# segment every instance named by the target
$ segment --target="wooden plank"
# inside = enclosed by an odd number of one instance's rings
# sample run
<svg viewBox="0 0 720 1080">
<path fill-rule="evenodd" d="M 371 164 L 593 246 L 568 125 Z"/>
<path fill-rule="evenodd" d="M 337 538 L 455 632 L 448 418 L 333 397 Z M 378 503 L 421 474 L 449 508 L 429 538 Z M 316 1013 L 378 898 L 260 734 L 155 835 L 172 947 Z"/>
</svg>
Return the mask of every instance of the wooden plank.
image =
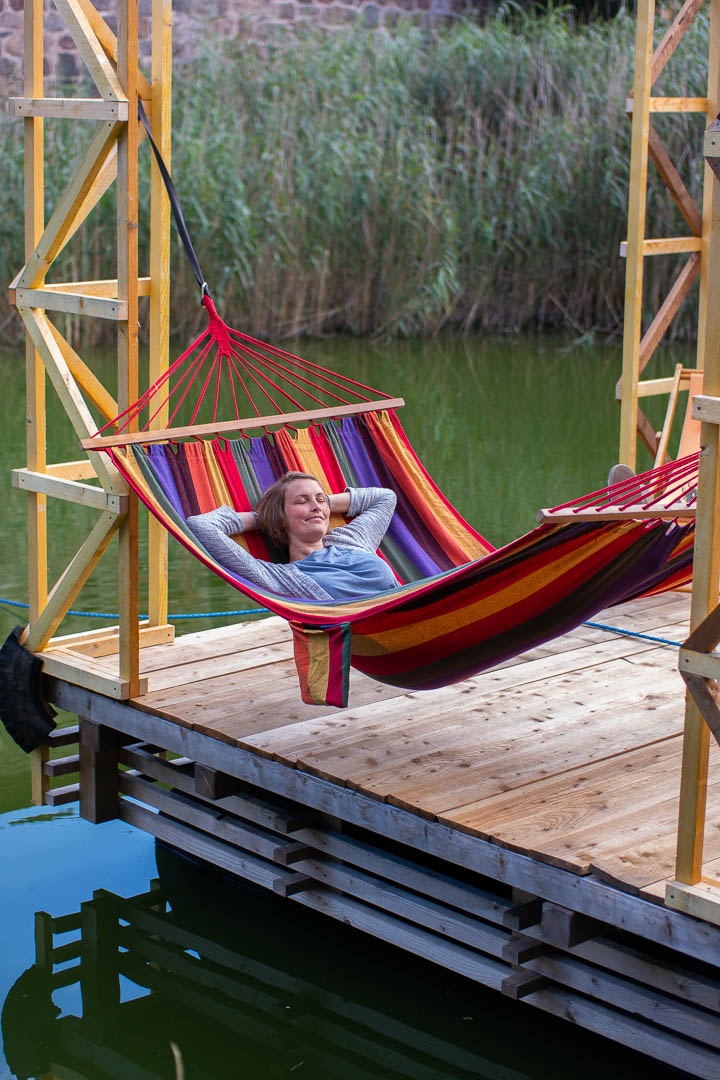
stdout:
<svg viewBox="0 0 720 1080">
<path fill-rule="evenodd" d="M 76 503 L 96 509 L 122 515 L 127 511 L 128 496 L 107 493 L 103 489 L 75 481 L 52 476 L 27 469 L 15 469 L 11 472 L 12 486 L 28 491 L 38 492 L 64 500 Z"/>
<path fill-rule="evenodd" d="M 16 305 L 68 313 L 114 321 L 127 320 L 127 305 L 116 299 L 102 298 L 54 289 L 50 290 L 42 288 L 28 289 L 20 287 L 16 290 Z"/>
<path fill-rule="evenodd" d="M 720 927 L 720 889 L 715 885 L 701 881 L 693 885 L 672 880 L 668 885 L 665 896 L 666 904 L 673 909 L 704 920 Z"/>
<path fill-rule="evenodd" d="M 95 472 L 90 461 L 86 459 L 76 461 L 59 463 L 47 463 L 45 467 L 45 471 L 47 475 L 60 477 L 64 479 L 77 480 L 81 480 L 95 478 Z"/>
<path fill-rule="evenodd" d="M 197 438 L 236 431 L 251 430 L 310 421 L 395 409 L 404 405 L 404 398 L 387 398 L 350 405 L 246 418 L 209 424 L 199 424 L 189 427 L 169 428 L 147 431 L 141 433 L 89 438 L 80 441 L 84 449 L 102 449 L 108 447 L 132 445 L 145 445 L 170 439 Z"/>
<path fill-rule="evenodd" d="M 36 309 L 28 309 L 18 308 L 27 330 L 43 360 L 46 369 L 70 420 L 77 434 L 82 437 L 96 428 L 95 422 L 81 394 L 69 369 L 63 353 L 56 340 L 50 325 L 43 312 Z M 128 487 L 117 472 L 114 466 L 108 467 L 100 454 L 92 453 L 90 457 L 95 471 L 105 490 L 124 495 Z"/>
<path fill-rule="evenodd" d="M 27 262 L 41 237 L 44 229 L 44 121 L 40 118 L 26 118 L 24 122 L 24 257 Z M 31 338 L 26 333 L 25 346 L 26 393 L 26 463 L 28 468 L 43 471 L 46 464 L 45 372 L 40 356 Z M 45 496 L 33 493 L 27 496 L 28 551 L 28 596 L 30 622 L 35 620 L 47 602 L 47 517 Z M 29 96 L 43 95 L 43 0 L 26 0 L 24 7 L 24 93 Z"/>
<path fill-rule="evenodd" d="M 677 237 L 649 238 L 642 241 L 642 254 L 646 257 L 673 254 L 680 254 L 700 252 L 702 248 L 702 241 L 700 236 L 692 236 L 688 237 Z M 619 252 L 621 258 L 627 258 L 629 247 L 628 242 L 621 242 Z"/>
<path fill-rule="evenodd" d="M 647 988 L 635 985 L 610 972 L 591 967 L 572 957 L 556 954 L 533 958 L 527 965 L 533 972 L 546 976 L 548 980 L 609 1004 L 615 1008 L 650 1021 L 659 1027 L 697 1041 L 707 1047 L 720 1048 L 720 1027 L 716 1016 L 709 1015 L 680 1000 L 671 998 Z"/>
<path fill-rule="evenodd" d="M 670 324 L 689 293 L 700 272 L 701 264 L 701 257 L 700 253 L 694 253 L 687 261 L 678 275 L 666 297 L 640 342 L 640 370 L 643 371 L 666 332 Z"/>
<path fill-rule="evenodd" d="M 90 27 L 110 60 L 116 64 L 118 63 L 118 49 L 116 36 L 109 28 L 104 18 L 98 11 L 90 0 L 77 0 L 77 6 L 82 12 Z M 137 75 L 139 93 L 145 105 L 146 112 L 152 101 L 152 89 L 148 81 L 139 69 Z"/>
<path fill-rule="evenodd" d="M 61 650 L 43 653 L 43 673 L 48 676 L 66 680 L 74 685 L 92 690 L 117 700 L 128 700 L 131 696 L 131 687 L 128 681 L 118 676 L 112 676 L 92 665 L 90 661 L 84 661 L 82 668 L 74 657 L 72 661 L 63 660 Z M 141 688 L 144 688 L 145 680 L 141 680 Z"/>
<path fill-rule="evenodd" d="M 101 98 L 12 97 L 7 100 L 15 118 L 39 117 L 65 119 L 112 120 L 123 121 L 127 119 L 127 102 L 108 100 Z"/>
<path fill-rule="evenodd" d="M 574 510 L 570 508 L 558 510 L 542 509 L 537 512 L 536 518 L 537 522 L 552 521 L 596 522 L 601 521 L 638 520 L 678 520 L 695 518 L 695 507 L 683 502 L 677 502 L 664 506 L 660 504 L 650 507 L 640 504 L 630 505 L 621 510 L 611 506 Z"/>
<path fill-rule="evenodd" d="M 153 286 L 150 297 L 149 330 L 149 381 L 152 386 L 169 365 L 170 279 L 170 207 L 168 195 L 153 154 L 151 168 L 150 240 L 150 270 Z M 152 0 L 152 96 L 153 138 L 169 170 L 171 160 L 172 9 L 172 0 Z M 168 533 L 151 514 L 148 519 L 148 599 L 150 622 L 160 624 L 167 622 L 168 589 Z M 165 403 L 151 423 L 160 428 L 167 427 L 169 407 Z"/>
<path fill-rule="evenodd" d="M 707 112 L 707 97 L 668 97 L 650 96 L 650 112 L 671 113 Z M 632 113 L 632 99 L 628 99 L 628 113 Z"/>
<path fill-rule="evenodd" d="M 27 260 L 26 265 L 18 282 L 18 287 L 35 288 L 41 283 L 47 270 L 57 256 L 74 225 L 77 214 L 81 211 L 86 197 L 92 190 L 124 126 L 119 123 L 108 121 L 100 124 L 72 178 L 58 201 L 47 225 L 31 256 Z"/>
<path fill-rule="evenodd" d="M 703 0 L 685 0 L 652 56 L 651 83 L 655 83 L 687 31 L 694 21 L 703 4 Z"/>
<path fill-rule="evenodd" d="M 716 425 L 720 424 L 720 397 L 706 394 L 698 394 L 694 396 L 692 406 L 692 417 L 703 422 L 703 423 Z"/>
<path fill-rule="evenodd" d="M 59 649 L 69 664 L 80 655 L 80 666 L 84 665 L 85 657 L 100 658 L 118 653 L 119 649 L 118 627 L 112 627 L 94 632 L 92 636 L 80 634 L 51 638 L 45 651 Z M 159 643 L 171 643 L 174 638 L 174 627 L 170 624 L 163 626 L 152 626 L 142 621 L 139 627 L 140 643 L 142 649 L 150 648 Z"/>
<path fill-rule="evenodd" d="M 58 0 L 56 6 L 102 98 L 118 101 L 128 100 L 115 70 L 102 47 L 81 5 L 75 0 Z"/>
<path fill-rule="evenodd" d="M 75 713 L 102 714 L 103 721 L 137 739 L 148 741 L 218 768 L 257 787 L 403 843 L 494 880 L 558 902 L 659 943 L 671 945 L 677 952 L 695 956 L 711 964 L 720 964 L 720 941 L 707 925 L 620 891 L 592 878 L 582 878 L 501 849 L 483 841 L 307 775 L 152 716 L 84 690 L 50 679 L 46 688 L 50 702 Z"/>
<path fill-rule="evenodd" d="M 702 237 L 702 216 L 671 159 L 662 140 L 654 127 L 650 124 L 648 135 L 648 151 L 673 199 L 693 234 L 698 237 Z"/>
<path fill-rule="evenodd" d="M 53 588 L 43 611 L 31 626 L 24 644 L 31 651 L 41 651 L 49 641 L 70 606 L 109 544 L 122 518 L 112 512 L 104 511 L 101 515 L 88 536 Z"/>
</svg>

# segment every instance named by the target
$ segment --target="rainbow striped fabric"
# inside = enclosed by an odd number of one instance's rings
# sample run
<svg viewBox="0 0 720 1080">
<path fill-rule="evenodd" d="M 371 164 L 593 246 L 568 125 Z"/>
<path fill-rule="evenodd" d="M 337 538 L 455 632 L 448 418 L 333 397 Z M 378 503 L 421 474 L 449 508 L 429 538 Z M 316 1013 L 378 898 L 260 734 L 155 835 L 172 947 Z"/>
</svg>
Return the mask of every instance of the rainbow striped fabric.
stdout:
<svg viewBox="0 0 720 1080">
<path fill-rule="evenodd" d="M 148 508 L 188 550 L 227 582 L 293 624 L 298 668 L 306 700 L 344 703 L 348 657 L 353 666 L 380 681 L 411 689 L 433 688 L 461 680 L 572 629 L 601 609 L 643 593 L 676 587 L 691 580 L 693 526 L 661 521 L 547 523 L 498 550 L 462 519 L 425 471 L 393 412 L 363 414 L 290 432 L 287 428 L 258 438 L 122 447 L 109 451 L 121 472 Z M 332 494 L 353 485 L 391 487 L 398 495 L 398 510 L 379 551 L 398 577 L 398 589 L 346 603 L 299 601 L 266 593 L 228 571 L 209 556 L 186 525 L 187 517 L 227 504 L 238 510 L 251 509 L 262 490 L 290 468 L 314 473 Z M 259 533 L 236 538 L 259 558 L 273 558 Z"/>
</svg>

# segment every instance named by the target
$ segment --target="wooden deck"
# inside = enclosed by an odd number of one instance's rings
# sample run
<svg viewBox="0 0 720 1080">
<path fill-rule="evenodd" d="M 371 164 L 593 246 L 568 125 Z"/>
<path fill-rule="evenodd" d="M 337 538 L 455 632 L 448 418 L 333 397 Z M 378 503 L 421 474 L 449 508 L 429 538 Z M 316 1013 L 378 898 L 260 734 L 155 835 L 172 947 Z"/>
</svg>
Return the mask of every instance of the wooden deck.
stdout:
<svg viewBox="0 0 720 1080">
<path fill-rule="evenodd" d="M 594 621 L 647 636 L 629 637 L 589 625 L 471 680 L 432 692 L 403 692 L 354 674 L 348 710 L 313 707 L 301 703 L 287 624 L 276 618 L 194 634 L 141 650 L 148 691 L 128 702 L 116 701 L 64 677 L 45 677 L 47 700 L 80 716 L 79 730 L 58 732 L 57 747 L 79 739 L 79 755 L 47 761 L 45 775 L 61 777 L 79 770 L 80 783 L 49 792 L 53 804 L 80 797 L 81 814 L 98 823 L 116 816 L 190 855 L 551 1014 L 562 1017 L 704 1080 L 720 1080 L 720 927 L 665 906 L 665 888 L 674 868 L 684 702 L 675 644 L 687 636 L 689 596 L 677 593 L 626 604 Z M 720 777 L 716 747 L 712 750 L 704 873 L 712 876 L 720 866 Z M 63 649 L 59 666 L 112 677 L 117 659 Z"/>
<path fill-rule="evenodd" d="M 227 743 L 583 876 L 592 873 L 620 888 L 659 901 L 673 872 L 684 704 L 676 648 L 584 626 L 493 671 L 442 690 L 411 693 L 378 684 L 353 671 L 348 710 L 314 707 L 300 702 L 288 626 L 282 619 L 261 621 L 187 635 L 171 643 L 142 650 L 142 673 L 148 677 L 148 693 L 132 701 L 132 706 Z M 687 636 L 688 594 L 674 593 L 634 602 L 601 614 L 594 621 L 679 643 Z M 711 773 L 705 862 L 720 861 L 720 769 Z M 113 675 L 114 657 L 94 659 L 97 668 Z"/>
</svg>

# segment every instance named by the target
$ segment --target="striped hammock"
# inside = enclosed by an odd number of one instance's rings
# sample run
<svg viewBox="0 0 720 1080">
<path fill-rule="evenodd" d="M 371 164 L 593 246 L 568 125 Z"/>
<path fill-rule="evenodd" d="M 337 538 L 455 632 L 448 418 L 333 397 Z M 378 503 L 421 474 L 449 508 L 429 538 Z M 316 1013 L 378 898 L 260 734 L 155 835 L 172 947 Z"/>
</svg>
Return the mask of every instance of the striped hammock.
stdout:
<svg viewBox="0 0 720 1080">
<path fill-rule="evenodd" d="M 642 594 L 674 588 L 691 580 L 693 522 L 685 520 L 697 475 L 697 455 L 546 512 L 543 522 L 528 534 L 497 550 L 465 521 L 437 488 L 415 453 L 387 396 L 371 401 L 374 391 L 224 328 L 225 338 L 213 331 L 211 313 L 210 349 L 204 335 L 171 368 L 179 377 L 165 399 L 188 393 L 190 369 L 214 404 L 210 422 L 202 424 L 196 407 L 189 428 L 137 434 L 128 431 L 143 409 L 147 411 L 146 429 L 155 416 L 158 383 L 123 417 L 116 418 L 117 434 L 85 442 L 87 448 L 105 450 L 148 509 L 195 557 L 231 585 L 292 623 L 303 700 L 326 704 L 346 704 L 348 664 L 377 680 L 407 689 L 431 689 L 464 679 L 573 629 L 601 609 Z M 379 552 L 395 571 L 399 587 L 383 594 L 343 603 L 291 599 L 263 591 L 214 561 L 185 523 L 188 517 L 226 504 L 240 511 L 252 509 L 262 491 L 289 469 L 315 474 L 330 494 L 355 486 L 384 486 L 397 492 L 399 506 Z M 249 393 L 255 416 L 240 421 L 236 390 L 254 380 L 268 397 L 268 370 L 272 370 L 274 405 L 280 390 L 300 412 L 265 418 Z M 217 422 L 221 366 L 227 361 L 236 420 Z M 273 558 L 260 532 L 236 537 L 257 558 Z M 315 414 L 298 392 L 288 393 L 289 370 L 297 386 L 310 381 Z M 317 391 L 321 384 L 334 400 L 327 406 Z M 292 416 L 311 418 L 310 426 L 298 427 Z M 338 390 L 361 399 L 351 406 Z M 240 437 L 228 438 L 225 432 L 234 427 Z"/>
</svg>

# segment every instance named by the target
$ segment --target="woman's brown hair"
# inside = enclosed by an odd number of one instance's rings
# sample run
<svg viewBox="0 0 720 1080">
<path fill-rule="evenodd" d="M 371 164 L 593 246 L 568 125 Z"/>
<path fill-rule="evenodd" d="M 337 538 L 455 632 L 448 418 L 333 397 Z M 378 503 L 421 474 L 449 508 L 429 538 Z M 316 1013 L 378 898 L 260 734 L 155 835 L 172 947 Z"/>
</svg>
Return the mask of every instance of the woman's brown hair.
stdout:
<svg viewBox="0 0 720 1080">
<path fill-rule="evenodd" d="M 284 503 L 286 487 L 294 480 L 307 479 L 315 481 L 322 488 L 320 480 L 312 474 L 296 471 L 291 471 L 286 473 L 276 481 L 263 493 L 255 507 L 260 529 L 265 532 L 271 541 L 278 546 L 287 548 L 288 541 Z"/>
</svg>

